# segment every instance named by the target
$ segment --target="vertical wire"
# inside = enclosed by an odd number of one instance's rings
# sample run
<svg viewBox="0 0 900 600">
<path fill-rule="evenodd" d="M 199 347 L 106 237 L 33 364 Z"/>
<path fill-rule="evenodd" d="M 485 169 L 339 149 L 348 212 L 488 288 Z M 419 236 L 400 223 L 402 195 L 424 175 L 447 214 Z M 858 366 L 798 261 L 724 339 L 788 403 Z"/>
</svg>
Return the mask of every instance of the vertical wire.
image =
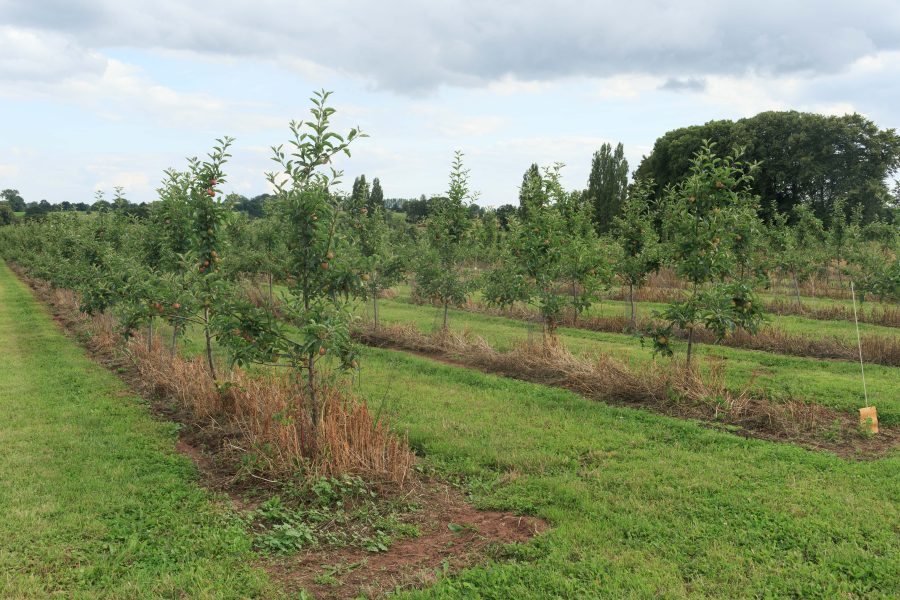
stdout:
<svg viewBox="0 0 900 600">
<path fill-rule="evenodd" d="M 860 363 L 864 392 L 864 396 L 866 407 L 869 406 L 868 400 L 862 352 L 856 305 L 854 284 L 851 280 L 851 291 L 855 326 L 858 345 Z"/>
</svg>

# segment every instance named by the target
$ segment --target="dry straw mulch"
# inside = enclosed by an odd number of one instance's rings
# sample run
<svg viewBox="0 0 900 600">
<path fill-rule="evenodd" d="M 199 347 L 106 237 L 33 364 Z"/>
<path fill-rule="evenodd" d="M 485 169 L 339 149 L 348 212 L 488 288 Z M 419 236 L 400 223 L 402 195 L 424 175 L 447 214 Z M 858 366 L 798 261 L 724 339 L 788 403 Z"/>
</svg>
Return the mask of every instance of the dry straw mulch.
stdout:
<svg viewBox="0 0 900 600">
<path fill-rule="evenodd" d="M 143 334 L 124 342 L 111 315 L 87 315 L 81 312 L 76 294 L 69 290 L 54 288 L 42 281 L 27 278 L 21 275 L 42 300 L 50 306 L 58 322 L 79 337 L 96 356 L 127 375 L 128 383 L 156 402 L 157 407 L 189 427 L 194 441 L 200 443 L 233 471 L 238 470 L 249 455 L 253 457 L 253 474 L 269 480 L 305 475 L 312 477 L 353 474 L 402 486 L 412 477 L 414 457 L 405 440 L 391 432 L 386 424 L 375 420 L 364 402 L 336 384 L 325 384 L 319 388 L 321 422 L 314 428 L 308 414 L 304 388 L 286 375 L 254 376 L 239 368 L 228 370 L 218 383 L 211 380 L 202 357 L 188 358 L 171 354 L 157 338 L 149 349 Z"/>
<path fill-rule="evenodd" d="M 789 333 L 778 327 L 768 326 L 754 335 L 738 330 L 717 343 L 713 334 L 702 328 L 696 329 L 694 338 L 696 342 L 726 346 L 739 349 L 756 350 L 785 355 L 815 358 L 857 361 L 859 357 L 857 345 L 833 336 L 825 336 L 818 338 Z M 860 338 L 865 362 L 890 366 L 900 366 L 900 336 L 866 334 Z M 594 316 L 574 318 L 571 314 L 566 316 L 561 324 L 565 326 L 609 333 L 621 333 L 629 331 L 630 321 L 626 316 Z M 537 311 L 521 307 L 502 309 L 488 307 L 481 303 L 469 301 L 464 307 L 467 311 L 522 320 L 535 321 L 540 320 Z M 646 331 L 652 324 L 648 319 L 638 319 L 637 331 Z M 686 339 L 686 332 L 676 332 L 679 336 Z"/>
</svg>

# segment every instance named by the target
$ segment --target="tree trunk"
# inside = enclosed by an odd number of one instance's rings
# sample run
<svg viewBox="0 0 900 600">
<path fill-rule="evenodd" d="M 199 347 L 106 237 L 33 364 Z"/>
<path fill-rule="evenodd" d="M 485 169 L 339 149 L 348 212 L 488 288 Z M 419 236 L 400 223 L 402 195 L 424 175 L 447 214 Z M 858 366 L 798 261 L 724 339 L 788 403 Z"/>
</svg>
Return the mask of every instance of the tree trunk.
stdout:
<svg viewBox="0 0 900 600">
<path fill-rule="evenodd" d="M 686 361 L 687 367 L 689 370 L 691 366 L 693 343 L 694 331 L 694 327 L 690 327 L 689 330 L 688 341 Z"/>
<path fill-rule="evenodd" d="M 799 284 L 796 274 L 793 274 L 793 281 L 795 290 L 796 298 L 798 305 L 798 306 L 802 304 L 801 299 L 800 293 Z"/>
<path fill-rule="evenodd" d="M 374 324 L 374 328 L 377 332 L 379 325 L 378 300 L 378 296 L 377 291 L 373 291 L 373 304 Z"/>
<path fill-rule="evenodd" d="M 577 303 L 577 284 L 575 280 L 573 280 L 572 283 L 573 308 L 573 326 L 577 325 L 578 312 Z"/>
<path fill-rule="evenodd" d="M 274 307 L 274 301 L 273 280 L 273 276 L 270 272 L 268 275 L 268 284 L 269 298 L 270 306 Z"/>
<path fill-rule="evenodd" d="M 209 323 L 209 307 L 204 307 L 203 313 L 205 341 L 206 345 L 206 353 L 209 371 L 213 381 L 217 381 L 217 378 L 214 364 L 212 347 L 211 342 L 211 335 Z"/>
<path fill-rule="evenodd" d="M 148 324 L 148 333 L 147 348 L 148 354 L 152 352 L 153 328 L 153 317 L 150 317 Z"/>
<path fill-rule="evenodd" d="M 555 332 L 556 328 L 556 321 L 551 317 L 546 317 L 543 323 L 542 330 L 543 344 L 545 349 L 556 346 L 556 336 Z"/>
<path fill-rule="evenodd" d="M 171 347 L 170 352 L 172 357 L 176 357 L 177 347 L 177 335 L 178 331 L 176 325 L 173 325 L 173 329 L 171 341 Z"/>
<path fill-rule="evenodd" d="M 443 329 L 446 330 L 448 329 L 448 318 L 449 302 L 445 301 L 444 303 L 443 320 Z"/>
<path fill-rule="evenodd" d="M 308 358 L 308 371 L 307 388 L 309 396 L 310 411 L 313 429 L 317 430 L 320 418 L 315 385 L 315 353 L 310 351 Z"/>
<path fill-rule="evenodd" d="M 632 332 L 636 331 L 636 308 L 634 298 L 634 287 L 633 283 L 629 283 L 629 288 L 630 316 L 630 326 Z"/>
</svg>

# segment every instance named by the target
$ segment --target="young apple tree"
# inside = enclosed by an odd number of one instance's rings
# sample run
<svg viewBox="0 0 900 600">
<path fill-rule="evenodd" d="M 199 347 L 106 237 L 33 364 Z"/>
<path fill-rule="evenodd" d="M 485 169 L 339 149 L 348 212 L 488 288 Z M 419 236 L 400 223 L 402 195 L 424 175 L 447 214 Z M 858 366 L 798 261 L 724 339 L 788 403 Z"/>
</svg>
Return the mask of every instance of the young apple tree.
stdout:
<svg viewBox="0 0 900 600">
<path fill-rule="evenodd" d="M 552 345 L 556 342 L 555 331 L 567 306 L 573 304 L 568 294 L 559 288 L 567 272 L 567 263 L 571 258 L 568 247 L 573 241 L 560 208 L 565 202 L 567 196 L 560 182 L 561 164 L 545 169 L 543 176 L 527 178 L 520 196 L 523 200 L 521 218 L 511 218 L 509 231 L 500 264 L 485 276 L 484 294 L 487 302 L 495 306 L 508 307 L 519 301 L 536 306 L 541 316 L 545 345 Z"/>
<path fill-rule="evenodd" d="M 788 219 L 783 213 L 773 212 L 772 220 L 769 230 L 770 249 L 773 253 L 773 258 L 777 267 L 792 280 L 797 303 L 801 305 L 800 283 L 808 279 L 820 265 L 824 256 L 820 251 L 822 231 L 821 223 L 807 206 L 800 204 L 793 209 L 796 222 L 793 226 L 788 225 Z"/>
<path fill-rule="evenodd" d="M 672 302 L 665 310 L 655 315 L 667 324 L 653 332 L 655 350 L 671 356 L 670 341 L 674 327 L 688 333 L 687 366 L 691 367 L 695 328 L 702 325 L 720 339 L 739 328 L 752 332 L 757 330 L 763 319 L 761 308 L 749 281 L 734 278 L 737 267 L 744 258 L 741 253 L 746 246 L 736 239 L 737 232 L 746 230 L 745 220 L 757 220 L 757 199 L 748 191 L 755 165 L 741 162 L 738 156 L 719 157 L 715 153 L 713 144 L 706 142 L 694 157 L 689 175 L 669 192 L 667 228 L 669 243 L 677 274 L 691 284 L 689 296 L 683 301 Z"/>
<path fill-rule="evenodd" d="M 322 415 L 319 363 L 331 356 L 340 370 L 356 366 L 356 349 L 350 337 L 351 312 L 349 308 L 350 298 L 360 293 L 360 278 L 353 261 L 352 236 L 341 228 L 341 199 L 330 188 L 338 182 L 342 174 L 331 165 L 337 154 L 350 155 L 350 144 L 364 135 L 354 128 L 343 136 L 332 130 L 331 119 L 336 110 L 327 104 L 330 93 L 322 91 L 314 95 L 310 121 L 293 121 L 290 125 L 292 136 L 287 151 L 283 146 L 273 147 L 274 160 L 280 167 L 266 176 L 274 189 L 273 218 L 281 225 L 280 242 L 284 247 L 287 279 L 290 293 L 285 295 L 282 308 L 284 320 L 276 319 L 271 311 L 235 301 L 228 309 L 228 318 L 222 320 L 222 334 L 238 363 L 252 362 L 285 364 L 291 368 L 302 385 L 305 381 L 307 409 L 314 427 L 318 426 Z"/>
<path fill-rule="evenodd" d="M 373 324 L 376 331 L 379 325 L 379 312 L 378 297 L 382 291 L 396 284 L 402 279 L 405 263 L 392 240 L 391 231 L 386 221 L 384 210 L 378 203 L 369 205 L 368 198 L 358 195 L 349 197 L 347 215 L 353 236 L 353 247 L 357 254 L 357 269 L 361 274 L 363 297 L 371 300 L 373 309 Z"/>
<path fill-rule="evenodd" d="M 650 206 L 654 185 L 650 178 L 636 181 L 631 188 L 622 207 L 621 214 L 613 218 L 613 234 L 622 247 L 622 253 L 616 266 L 617 274 L 629 287 L 630 320 L 630 331 L 637 331 L 636 307 L 634 297 L 635 291 L 645 283 L 648 276 L 659 269 L 661 258 L 661 249 Z"/>
<path fill-rule="evenodd" d="M 427 220 L 424 235 L 424 244 L 417 262 L 415 283 L 418 293 L 439 302 L 443 309 L 442 329 L 447 330 L 449 307 L 464 304 L 472 285 L 463 272 L 462 264 L 467 252 L 466 246 L 470 239 L 471 222 L 468 206 L 477 197 L 469 189 L 469 171 L 463 167 L 463 153 L 457 150 L 452 164 L 447 197 L 434 199 L 432 211 Z"/>
<path fill-rule="evenodd" d="M 194 291 L 197 300 L 202 309 L 201 320 L 203 328 L 208 369 L 213 380 L 217 380 L 212 347 L 212 329 L 211 322 L 214 312 L 220 308 L 216 301 L 222 302 L 226 283 L 220 272 L 220 253 L 223 245 L 222 228 L 229 211 L 228 206 L 217 197 L 217 187 L 224 182 L 223 166 L 229 157 L 228 150 L 234 139 L 227 136 L 217 140 L 217 144 L 208 155 L 208 160 L 202 161 L 196 158 L 190 158 L 186 188 L 188 205 L 191 211 L 192 251 L 198 277 Z"/>
<path fill-rule="evenodd" d="M 598 293 L 602 290 L 607 289 L 613 278 L 613 256 L 615 248 L 599 237 L 594 224 L 594 207 L 580 191 L 567 193 L 557 207 L 561 214 L 569 237 L 562 249 L 560 283 L 571 290 L 569 303 L 573 318 L 573 323 L 577 323 L 578 317 L 591 306 Z"/>
</svg>

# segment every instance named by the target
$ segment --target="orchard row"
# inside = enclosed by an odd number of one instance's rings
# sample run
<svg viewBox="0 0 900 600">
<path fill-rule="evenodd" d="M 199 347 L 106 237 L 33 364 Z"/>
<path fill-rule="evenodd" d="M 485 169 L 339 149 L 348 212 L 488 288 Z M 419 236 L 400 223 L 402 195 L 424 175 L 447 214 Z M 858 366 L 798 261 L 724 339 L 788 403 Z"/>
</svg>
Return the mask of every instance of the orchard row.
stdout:
<svg viewBox="0 0 900 600">
<path fill-rule="evenodd" d="M 496 213 L 469 210 L 475 199 L 461 153 L 453 159 L 447 195 L 431 200 L 427 219 L 412 225 L 386 210 L 359 186 L 348 196 L 337 192 L 342 174 L 331 166 L 334 156 L 346 153 L 363 134 L 355 129 L 341 135 L 332 130 L 328 92 L 314 96 L 310 120 L 291 123 L 289 143 L 272 149 L 278 168 L 267 176 L 274 193 L 261 219 L 234 211 L 222 193 L 232 139 L 223 137 L 205 159 L 189 159 L 186 170 L 169 170 L 147 217 L 138 218 L 114 211 L 85 216 L 58 213 L 0 229 L 0 254 L 35 275 L 80 293 L 84 312 L 114 312 L 127 335 L 160 319 L 171 325 L 173 353 L 178 335 L 191 325 L 203 328 L 210 377 L 217 378 L 212 342 L 227 350 L 230 364 L 257 363 L 289 367 L 303 384 L 316 423 L 321 375 L 356 367 L 357 355 L 350 333 L 354 302 L 371 302 L 377 328 L 379 293 L 410 278 L 417 296 L 443 307 L 443 326 L 448 326 L 449 307 L 461 305 L 478 288 L 488 303 L 502 308 L 525 302 L 538 310 L 548 344 L 564 315 L 585 311 L 609 286 L 624 285 L 629 291 L 632 329 L 636 326 L 634 294 L 659 268 L 671 268 L 685 285 L 686 294 L 655 314 L 654 331 L 647 332 L 658 352 L 672 355 L 670 342 L 677 330 L 688 334 L 687 359 L 690 364 L 695 330 L 702 327 L 721 339 L 739 329 L 754 334 L 765 319 L 757 294 L 776 274 L 789 278 L 799 295 L 799 284 L 822 270 L 853 282 L 860 293 L 887 301 L 900 300 L 900 237 L 896 227 L 878 222 L 863 227 L 858 218 L 847 219 L 839 205 L 826 225 L 803 205 L 766 223 L 760 219 L 760 198 L 750 192 L 755 166 L 706 144 L 694 157 L 688 176 L 658 194 L 652 181 L 635 181 L 621 210 L 600 236 L 591 204 L 580 193 L 564 190 L 558 164 L 524 179 L 520 207 L 501 226 Z M 240 284 L 247 280 L 268 280 L 268 301 L 252 303 Z M 286 284 L 290 292 L 275 300 L 274 282 Z"/>
</svg>

